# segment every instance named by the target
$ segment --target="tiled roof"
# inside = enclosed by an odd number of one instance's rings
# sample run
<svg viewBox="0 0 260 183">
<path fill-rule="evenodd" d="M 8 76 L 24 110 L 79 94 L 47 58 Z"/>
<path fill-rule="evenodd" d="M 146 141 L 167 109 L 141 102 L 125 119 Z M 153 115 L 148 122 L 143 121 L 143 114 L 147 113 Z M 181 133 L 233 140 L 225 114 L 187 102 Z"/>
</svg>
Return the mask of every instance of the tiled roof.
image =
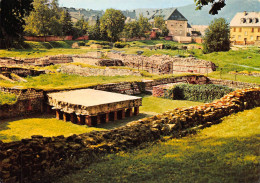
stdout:
<svg viewBox="0 0 260 183">
<path fill-rule="evenodd" d="M 167 9 L 140 9 L 136 10 L 136 13 L 137 19 L 139 18 L 141 14 L 145 17 L 149 19 L 150 20 L 154 19 L 157 16 L 161 16 L 165 19 L 163 20 L 174 20 L 187 21 L 187 19 L 175 8 L 169 8 Z"/>
<path fill-rule="evenodd" d="M 230 26 L 233 27 L 260 27 L 260 12 L 240 12 L 238 13 L 237 13 L 230 23 Z"/>
</svg>

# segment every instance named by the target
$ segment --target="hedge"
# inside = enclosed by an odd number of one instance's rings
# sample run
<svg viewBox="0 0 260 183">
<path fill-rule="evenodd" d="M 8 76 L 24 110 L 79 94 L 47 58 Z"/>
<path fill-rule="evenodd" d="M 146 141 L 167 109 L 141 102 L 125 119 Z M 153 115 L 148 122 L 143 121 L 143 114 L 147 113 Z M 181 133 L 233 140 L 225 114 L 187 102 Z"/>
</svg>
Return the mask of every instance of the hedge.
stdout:
<svg viewBox="0 0 260 183">
<path fill-rule="evenodd" d="M 182 84 L 180 84 L 172 87 L 164 91 L 164 97 L 166 98 L 178 100 L 186 100 L 204 102 L 211 102 L 215 100 L 215 99 L 219 99 L 225 95 L 235 90 L 226 86 L 216 85 L 211 84 L 205 85 Z"/>
</svg>

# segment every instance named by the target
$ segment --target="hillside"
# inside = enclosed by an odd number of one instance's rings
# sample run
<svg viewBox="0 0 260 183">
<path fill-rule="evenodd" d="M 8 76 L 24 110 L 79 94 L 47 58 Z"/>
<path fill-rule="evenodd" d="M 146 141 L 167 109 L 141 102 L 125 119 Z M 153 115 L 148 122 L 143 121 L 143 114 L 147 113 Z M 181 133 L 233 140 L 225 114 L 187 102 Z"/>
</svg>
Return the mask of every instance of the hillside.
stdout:
<svg viewBox="0 0 260 183">
<path fill-rule="evenodd" d="M 195 25 L 208 25 L 214 18 L 218 18 L 223 17 L 229 22 L 230 22 L 237 12 L 250 11 L 260 11 L 260 1 L 258 0 L 227 0 L 227 5 L 220 11 L 218 15 L 210 15 L 208 14 L 210 7 L 203 7 L 202 10 L 195 10 L 195 4 L 190 5 L 182 7 L 179 7 L 178 10 L 188 19 L 190 24 Z"/>
<path fill-rule="evenodd" d="M 188 19 L 190 24 L 195 25 L 208 25 L 214 18 L 225 17 L 229 23 L 237 12 L 250 11 L 259 11 L 260 9 L 260 1 L 258 0 L 227 0 L 227 5 L 220 11 L 218 15 L 209 15 L 208 11 L 209 13 L 210 6 L 204 7 L 200 10 L 195 10 L 196 8 L 195 4 L 193 4 L 181 7 L 178 7 L 178 10 Z M 94 17 L 98 16 L 101 17 L 104 13 L 105 12 L 101 10 L 81 9 L 70 8 L 68 9 L 71 14 L 73 18 L 74 22 L 82 16 L 84 16 L 85 19 L 89 20 L 90 17 Z M 127 11 L 122 11 L 124 15 L 128 17 L 135 18 L 141 13 L 146 13 L 147 11 L 151 11 L 151 9 L 136 9 L 134 10 Z M 154 11 L 156 11 L 155 8 Z"/>
</svg>

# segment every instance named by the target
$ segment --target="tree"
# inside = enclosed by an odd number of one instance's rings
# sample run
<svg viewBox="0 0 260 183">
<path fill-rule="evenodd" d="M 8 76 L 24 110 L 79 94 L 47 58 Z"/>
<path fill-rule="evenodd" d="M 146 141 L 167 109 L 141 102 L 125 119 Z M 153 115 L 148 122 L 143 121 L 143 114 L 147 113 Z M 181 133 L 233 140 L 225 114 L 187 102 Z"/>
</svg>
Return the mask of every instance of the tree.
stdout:
<svg viewBox="0 0 260 183">
<path fill-rule="evenodd" d="M 83 16 L 82 16 L 80 20 L 79 20 L 75 23 L 75 27 L 77 31 L 76 30 L 77 34 L 76 36 L 79 37 L 87 34 L 89 26 L 88 27 L 88 22 L 86 22 L 86 21 Z"/>
<path fill-rule="evenodd" d="M 71 16 L 67 9 L 65 11 L 64 9 L 61 13 L 60 21 L 61 23 L 62 29 L 61 27 L 61 32 L 62 36 L 66 36 L 74 34 L 73 33 L 73 24 L 71 18 Z"/>
<path fill-rule="evenodd" d="M 208 53 L 222 51 L 228 51 L 230 48 L 230 31 L 229 26 L 225 19 L 223 18 L 217 18 L 219 19 L 214 19 L 206 30 L 205 35 L 203 38 L 204 41 L 203 46 L 204 47 L 203 49 L 204 53 Z"/>
<path fill-rule="evenodd" d="M 105 13 L 101 18 L 100 23 L 100 28 L 102 33 L 102 31 L 106 33 L 107 33 L 108 38 L 112 41 L 117 41 L 119 38 L 119 34 L 123 31 L 125 23 L 125 20 L 126 18 L 120 10 L 111 9 L 107 9 Z"/>
<path fill-rule="evenodd" d="M 140 32 L 140 27 L 138 22 L 134 21 L 126 24 L 125 25 L 123 32 L 123 36 L 127 38 L 131 38 L 138 37 Z"/>
<path fill-rule="evenodd" d="M 144 37 L 146 32 L 151 31 L 152 27 L 153 26 L 149 23 L 148 18 L 145 18 L 142 14 L 139 16 L 138 23 L 140 27 L 139 37 Z"/>
<path fill-rule="evenodd" d="M 89 27 L 88 34 L 89 34 L 89 38 L 95 40 L 103 39 L 102 38 L 102 37 L 100 29 L 100 23 L 99 16 L 97 16 L 96 24 L 93 26 Z"/>
<path fill-rule="evenodd" d="M 27 34 L 31 35 L 42 36 L 46 37 L 48 35 L 52 35 L 59 36 L 63 34 L 63 27 L 61 17 L 62 13 L 64 10 L 63 9 L 59 7 L 58 2 L 57 0 L 34 0 L 33 4 L 34 8 L 30 15 L 25 19 L 26 23 L 25 30 Z"/>
<path fill-rule="evenodd" d="M 165 23 L 165 21 L 162 16 L 156 16 L 154 19 L 155 23 L 155 27 L 160 29 L 162 32 L 162 36 L 168 36 L 169 32 L 169 31 L 166 26 Z"/>
<path fill-rule="evenodd" d="M 215 0 L 194 0 L 196 4 L 197 8 L 195 9 L 199 10 L 204 6 L 208 5 L 209 3 L 213 5 L 212 6 L 209 12 L 209 14 L 216 15 L 214 14 L 218 14 L 218 10 L 219 11 L 226 5 L 225 2 L 227 0 L 217 0 L 219 1 Z"/>
<path fill-rule="evenodd" d="M 12 47 L 15 41 L 20 42 L 22 41 L 23 31 L 24 31 L 23 26 L 25 24 L 24 17 L 27 16 L 32 9 L 33 8 L 32 3 L 33 0 L 1 0 L 0 3 L 0 48 L 8 48 Z"/>
</svg>

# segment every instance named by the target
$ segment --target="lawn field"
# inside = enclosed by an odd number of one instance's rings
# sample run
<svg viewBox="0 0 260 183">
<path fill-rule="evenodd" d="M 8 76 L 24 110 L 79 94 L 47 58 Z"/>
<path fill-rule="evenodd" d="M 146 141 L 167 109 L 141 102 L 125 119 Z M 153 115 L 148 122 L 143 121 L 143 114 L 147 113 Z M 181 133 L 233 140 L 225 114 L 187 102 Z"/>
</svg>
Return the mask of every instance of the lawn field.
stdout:
<svg viewBox="0 0 260 183">
<path fill-rule="evenodd" d="M 156 144 L 147 144 L 145 148 L 137 149 L 127 152 L 123 152 L 116 154 L 108 155 L 98 162 L 90 165 L 86 168 L 66 175 L 55 182 L 65 183 L 96 182 L 104 183 L 111 182 L 179 182 L 219 182 L 223 183 L 252 182 L 258 182 L 259 179 L 260 141 L 259 137 L 260 133 L 260 107 L 253 109 L 238 113 L 224 118 L 221 124 L 212 126 L 201 131 L 197 134 L 179 139 L 174 139 L 164 142 L 160 142 Z"/>
<path fill-rule="evenodd" d="M 0 122 L 0 139 L 4 142 L 18 141 L 24 138 L 29 138 L 33 135 L 41 135 L 49 137 L 62 135 L 69 136 L 74 134 L 78 134 L 85 133 L 95 130 L 106 130 L 125 125 L 126 124 L 132 121 L 152 115 L 176 108 L 177 107 L 187 107 L 202 104 L 198 102 L 182 101 L 177 101 L 165 99 L 157 98 L 151 96 L 143 96 L 143 105 L 140 109 L 140 115 L 131 118 L 127 118 L 124 120 L 120 120 L 106 124 L 103 124 L 95 128 L 93 127 L 81 126 L 73 124 L 70 122 L 64 122 L 60 120 L 55 119 L 55 116 L 51 115 L 43 115 L 31 117 L 27 119 L 18 118 L 5 120 Z"/>
</svg>

